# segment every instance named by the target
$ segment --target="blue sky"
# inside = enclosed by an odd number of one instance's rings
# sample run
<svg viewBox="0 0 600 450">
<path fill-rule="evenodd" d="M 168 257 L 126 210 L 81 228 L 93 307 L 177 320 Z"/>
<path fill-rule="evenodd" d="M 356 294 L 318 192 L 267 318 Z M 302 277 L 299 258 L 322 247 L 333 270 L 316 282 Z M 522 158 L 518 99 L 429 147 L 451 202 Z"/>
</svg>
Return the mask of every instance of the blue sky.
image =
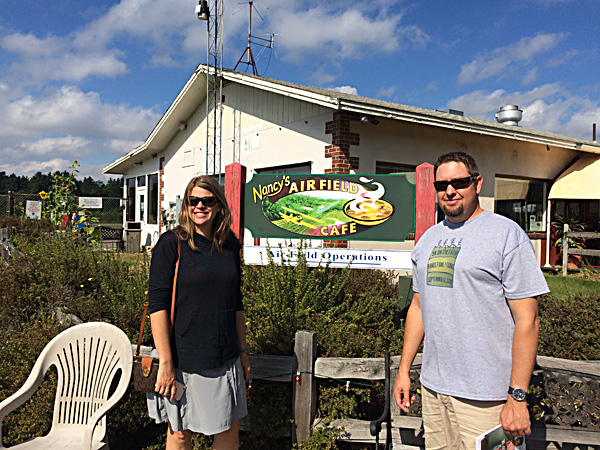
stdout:
<svg viewBox="0 0 600 450">
<path fill-rule="evenodd" d="M 592 138 L 592 123 L 600 123 L 600 0 L 506 0 L 502 1 L 376 0 L 361 2 L 342 0 L 261 0 L 254 3 L 263 20 L 253 15 L 253 35 L 263 37 L 275 34 L 274 51 L 253 49 L 259 73 L 267 77 L 430 109 L 459 109 L 470 117 L 492 120 L 500 105 L 517 104 L 525 111 L 521 126 L 587 139 Z M 65 169 L 75 158 L 81 162 L 81 175 L 103 179 L 101 169 L 143 142 L 199 63 L 206 63 L 206 23 L 195 18 L 195 0 L 97 0 L 89 3 L 78 0 L 1 0 L 0 11 L 0 171 L 24 175 Z M 232 69 L 247 45 L 248 3 L 224 0 L 224 67 Z"/>
</svg>

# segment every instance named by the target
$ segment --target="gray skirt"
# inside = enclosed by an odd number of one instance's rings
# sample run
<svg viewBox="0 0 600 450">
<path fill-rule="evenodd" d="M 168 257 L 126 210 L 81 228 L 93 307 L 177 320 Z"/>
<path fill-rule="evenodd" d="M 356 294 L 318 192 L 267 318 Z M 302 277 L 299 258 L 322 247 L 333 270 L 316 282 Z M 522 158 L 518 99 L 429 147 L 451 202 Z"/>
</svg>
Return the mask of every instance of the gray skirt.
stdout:
<svg viewBox="0 0 600 450">
<path fill-rule="evenodd" d="M 213 435 L 229 430 L 232 422 L 247 416 L 247 408 L 245 382 L 240 357 L 227 362 L 225 366 L 214 369 L 205 370 L 200 373 L 188 373 L 176 368 L 176 379 L 186 387 L 180 401 L 170 401 L 163 396 L 155 393 L 147 393 L 147 401 L 149 416 L 154 419 L 156 423 L 169 422 L 173 431 L 189 430 L 207 435 Z"/>
</svg>

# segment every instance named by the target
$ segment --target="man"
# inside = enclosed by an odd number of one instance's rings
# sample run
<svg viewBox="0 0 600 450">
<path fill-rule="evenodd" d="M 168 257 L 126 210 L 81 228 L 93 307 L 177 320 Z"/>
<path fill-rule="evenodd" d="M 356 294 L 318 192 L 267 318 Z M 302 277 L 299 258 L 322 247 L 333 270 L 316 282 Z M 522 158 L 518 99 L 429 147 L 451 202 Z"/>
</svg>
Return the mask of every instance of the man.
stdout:
<svg viewBox="0 0 600 450">
<path fill-rule="evenodd" d="M 530 242 L 523 230 L 513 221 L 482 209 L 478 198 L 483 182 L 475 161 L 471 156 L 460 151 L 440 156 L 435 165 L 435 186 L 439 205 L 446 216 L 445 220 L 427 230 L 412 252 L 414 296 L 407 315 L 402 356 L 394 391 L 396 402 L 406 412 L 411 403 L 409 370 L 420 345 L 424 341 L 421 376 L 423 413 L 426 449 L 474 449 L 476 436 L 500 423 L 506 432 L 514 436 L 531 434 L 526 395 L 535 360 L 539 330 L 536 297 L 549 291 Z"/>
</svg>

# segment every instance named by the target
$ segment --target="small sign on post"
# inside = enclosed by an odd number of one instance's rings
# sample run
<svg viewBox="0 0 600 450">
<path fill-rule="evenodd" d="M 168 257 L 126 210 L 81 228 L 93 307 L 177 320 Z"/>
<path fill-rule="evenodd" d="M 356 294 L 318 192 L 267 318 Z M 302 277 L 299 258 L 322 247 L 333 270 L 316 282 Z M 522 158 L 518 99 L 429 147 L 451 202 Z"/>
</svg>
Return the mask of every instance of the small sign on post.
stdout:
<svg viewBox="0 0 600 450">
<path fill-rule="evenodd" d="M 79 206 L 83 208 L 90 209 L 102 209 L 102 197 L 79 197 Z"/>
<path fill-rule="evenodd" d="M 42 202 L 38 201 L 26 200 L 26 217 L 30 219 L 39 220 L 41 219 L 42 211 Z"/>
</svg>

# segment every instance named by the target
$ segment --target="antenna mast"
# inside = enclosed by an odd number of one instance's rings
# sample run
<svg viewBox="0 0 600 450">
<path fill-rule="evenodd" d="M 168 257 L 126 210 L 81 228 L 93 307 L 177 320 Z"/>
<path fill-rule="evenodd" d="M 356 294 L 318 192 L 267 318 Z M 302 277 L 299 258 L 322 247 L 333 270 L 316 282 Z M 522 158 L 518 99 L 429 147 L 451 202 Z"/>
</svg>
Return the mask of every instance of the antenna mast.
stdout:
<svg viewBox="0 0 600 450">
<path fill-rule="evenodd" d="M 223 43 L 222 37 L 223 21 L 223 0 L 212 0 L 210 10 L 208 6 L 208 0 L 200 0 L 196 10 L 199 19 L 207 21 L 208 40 L 207 45 L 206 98 L 206 140 L 205 175 L 217 175 L 219 183 L 221 182 L 221 158 L 222 136 L 222 65 Z"/>
<path fill-rule="evenodd" d="M 266 39 L 254 36 L 251 35 L 253 1 L 251 0 L 247 3 L 249 3 L 249 20 L 248 35 L 247 46 L 236 64 L 233 71 L 237 70 L 238 65 L 242 63 L 252 67 L 252 71 L 254 75 L 258 75 L 258 72 L 252 51 L 251 44 L 256 44 L 268 48 L 273 48 L 273 35 L 271 35 L 270 39 Z M 247 53 L 247 60 L 242 62 L 242 60 Z M 253 42 L 252 40 L 253 38 L 260 41 L 258 42 Z M 257 10 L 257 14 L 262 18 Z"/>
</svg>

